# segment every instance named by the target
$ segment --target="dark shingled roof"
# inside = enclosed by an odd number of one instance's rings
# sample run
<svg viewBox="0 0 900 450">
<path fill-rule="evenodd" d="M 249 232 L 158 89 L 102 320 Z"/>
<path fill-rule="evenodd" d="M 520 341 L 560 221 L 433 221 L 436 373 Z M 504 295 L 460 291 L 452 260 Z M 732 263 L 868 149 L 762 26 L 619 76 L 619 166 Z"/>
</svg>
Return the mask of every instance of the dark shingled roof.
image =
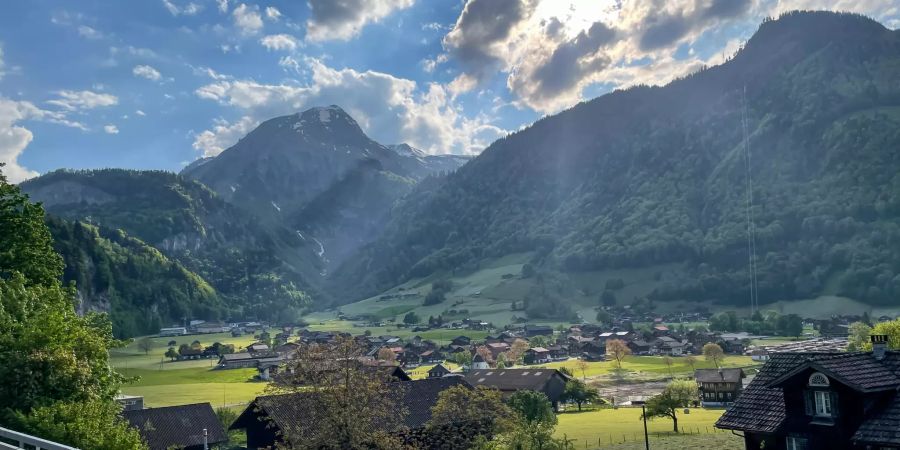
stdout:
<svg viewBox="0 0 900 450">
<path fill-rule="evenodd" d="M 249 422 L 258 420 L 257 407 L 274 422 L 275 426 L 287 435 L 302 435 L 302 427 L 316 422 L 315 411 L 308 399 L 312 392 L 295 393 L 264 396 L 257 397 L 231 425 L 230 429 L 242 429 L 247 427 Z M 407 410 L 407 414 L 403 418 L 403 425 L 410 429 L 422 427 L 431 417 L 431 409 L 436 403 L 440 392 L 451 387 L 460 385 L 470 387 L 462 377 L 444 377 L 411 381 L 405 381 L 390 383 L 392 395 L 402 395 L 400 402 Z"/>
<path fill-rule="evenodd" d="M 550 379 L 555 376 L 561 376 L 564 381 L 569 378 L 556 369 L 538 368 L 532 369 L 486 369 L 470 371 L 464 378 L 473 386 L 485 386 L 491 388 L 495 388 L 502 391 L 525 390 L 541 391 Z"/>
<path fill-rule="evenodd" d="M 743 376 L 743 370 L 739 368 L 732 368 L 730 369 L 699 369 L 695 370 L 695 378 L 697 382 L 710 383 L 719 383 L 723 382 L 730 383 L 740 383 Z"/>
<path fill-rule="evenodd" d="M 853 441 L 860 444 L 864 444 L 876 446 L 895 446 L 900 445 L 900 393 L 894 397 L 892 402 L 883 410 L 864 421 L 853 437 Z"/>
<path fill-rule="evenodd" d="M 866 390 L 877 390 L 882 388 L 884 384 L 875 377 L 882 376 L 899 386 L 900 382 L 900 352 L 887 352 L 884 359 L 880 361 L 875 360 L 870 353 L 774 353 L 753 380 L 744 390 L 732 407 L 725 411 L 716 424 L 717 428 L 769 433 L 776 432 L 786 417 L 783 392 L 781 388 L 773 385 L 787 374 L 795 372 L 801 367 L 816 367 L 830 371 L 840 381 L 850 383 L 850 387 L 857 387 Z"/>
<path fill-rule="evenodd" d="M 207 438 L 210 445 L 227 442 L 227 436 L 223 427 L 209 403 L 200 403 L 129 411 L 121 413 L 131 426 L 137 428 L 141 436 L 148 444 L 151 450 L 165 450 L 171 447 L 203 446 L 203 428 L 207 429 Z"/>
</svg>

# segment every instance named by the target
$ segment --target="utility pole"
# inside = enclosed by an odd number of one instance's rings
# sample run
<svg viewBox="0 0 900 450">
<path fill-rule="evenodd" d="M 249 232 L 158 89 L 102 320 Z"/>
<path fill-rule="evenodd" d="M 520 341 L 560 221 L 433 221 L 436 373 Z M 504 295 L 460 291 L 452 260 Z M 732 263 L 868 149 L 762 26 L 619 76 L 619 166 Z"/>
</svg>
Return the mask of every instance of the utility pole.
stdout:
<svg viewBox="0 0 900 450">
<path fill-rule="evenodd" d="M 203 431 L 203 450 L 209 450 L 208 445 L 208 432 L 206 428 L 204 428 Z"/>
<path fill-rule="evenodd" d="M 645 450 L 649 450 L 649 439 L 648 435 L 647 422 L 645 405 L 642 405 L 642 415 L 644 432 L 645 444 Z"/>
</svg>

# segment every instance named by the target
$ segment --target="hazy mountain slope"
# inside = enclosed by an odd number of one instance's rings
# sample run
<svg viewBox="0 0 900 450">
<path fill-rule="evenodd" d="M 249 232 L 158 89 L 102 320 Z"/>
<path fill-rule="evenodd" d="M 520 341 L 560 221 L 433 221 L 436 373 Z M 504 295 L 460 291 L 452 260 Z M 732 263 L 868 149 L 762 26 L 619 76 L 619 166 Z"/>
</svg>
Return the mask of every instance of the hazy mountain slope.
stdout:
<svg viewBox="0 0 900 450">
<path fill-rule="evenodd" d="M 838 293 L 875 303 L 894 302 L 900 293 L 900 256 L 890 249 L 900 246 L 900 87 L 900 34 L 861 16 L 826 13 L 794 13 L 765 23 L 737 56 L 724 64 L 661 87 L 639 87 L 609 94 L 548 118 L 491 145 L 482 154 L 443 180 L 419 185 L 393 213 L 382 237 L 336 271 L 331 286 L 344 298 L 357 298 L 380 291 L 412 276 L 476 267 L 483 258 L 523 251 L 536 251 L 535 263 L 545 270 L 581 271 L 678 262 L 692 275 L 690 281 L 664 286 L 651 295 L 658 299 L 709 299 L 730 302 L 746 302 L 748 287 L 746 224 L 746 158 L 742 149 L 741 106 L 745 87 L 751 137 L 760 291 L 762 301 Z"/>
<path fill-rule="evenodd" d="M 22 190 L 30 195 L 33 200 L 42 202 L 49 213 L 66 218 L 82 220 L 111 229 L 121 229 L 159 249 L 211 283 L 236 312 L 262 317 L 283 314 L 298 295 L 298 288 L 316 293 L 314 284 L 319 277 L 314 248 L 305 242 L 293 231 L 274 225 L 263 223 L 222 200 L 202 184 L 168 172 L 109 169 L 92 171 L 56 171 L 21 184 Z"/>
<path fill-rule="evenodd" d="M 198 275 L 186 269 L 179 263 L 171 260 L 156 249 L 120 230 L 113 231 L 75 221 L 68 221 L 48 216 L 47 223 L 53 237 L 55 250 L 62 256 L 65 263 L 64 282 L 74 282 L 78 290 L 80 312 L 95 310 L 110 312 L 116 336 L 127 337 L 157 332 L 160 327 L 175 323 L 183 323 L 184 318 L 191 317 L 211 320 L 223 317 L 228 313 L 227 308 L 210 285 Z"/>
<path fill-rule="evenodd" d="M 408 192 L 417 181 L 429 176 L 453 171 L 470 158 L 462 156 L 444 155 L 428 155 L 405 144 L 386 147 L 367 137 L 355 120 L 338 106 L 312 108 L 301 113 L 275 118 L 264 122 L 233 146 L 215 157 L 198 160 L 184 169 L 182 174 L 210 186 L 225 200 L 266 221 L 279 224 L 298 231 L 308 243 L 316 248 L 325 272 L 342 262 L 344 258 L 380 234 L 388 213 L 396 201 Z"/>
</svg>

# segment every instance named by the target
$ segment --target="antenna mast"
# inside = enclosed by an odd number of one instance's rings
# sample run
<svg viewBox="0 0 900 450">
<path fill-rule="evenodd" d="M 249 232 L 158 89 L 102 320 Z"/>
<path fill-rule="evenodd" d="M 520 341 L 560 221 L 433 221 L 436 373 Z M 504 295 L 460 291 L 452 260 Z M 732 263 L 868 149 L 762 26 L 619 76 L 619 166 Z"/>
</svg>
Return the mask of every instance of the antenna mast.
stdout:
<svg viewBox="0 0 900 450">
<path fill-rule="evenodd" d="M 742 107 L 741 118 L 743 133 L 743 144 L 746 157 L 746 179 L 747 183 L 746 200 L 747 230 L 749 265 L 750 289 L 750 307 L 751 315 L 758 311 L 759 307 L 758 292 L 756 248 L 755 237 L 755 224 L 752 211 L 753 207 L 753 194 L 751 162 L 751 155 L 748 125 L 749 118 L 746 97 L 746 85 L 744 85 L 742 93 Z"/>
</svg>

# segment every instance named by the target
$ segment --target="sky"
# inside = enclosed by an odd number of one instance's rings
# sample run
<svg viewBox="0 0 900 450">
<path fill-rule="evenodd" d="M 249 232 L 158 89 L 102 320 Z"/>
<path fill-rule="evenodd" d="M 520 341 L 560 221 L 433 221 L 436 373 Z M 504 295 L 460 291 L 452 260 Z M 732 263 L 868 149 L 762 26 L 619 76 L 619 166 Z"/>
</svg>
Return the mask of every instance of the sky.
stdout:
<svg viewBox="0 0 900 450">
<path fill-rule="evenodd" d="M 14 183 L 60 168 L 81 169 L 115 167 L 177 171 L 195 159 L 221 153 L 265 119 L 336 103 L 352 115 L 370 137 L 384 144 L 408 143 L 429 153 L 477 154 L 493 141 L 541 118 L 618 88 L 639 84 L 661 84 L 733 55 L 765 19 L 794 9 L 827 9 L 862 13 L 895 30 L 900 24 L 900 1 L 894 0 L 274 0 L 31 0 L 3 2 L 0 18 L 0 161 L 5 175 Z"/>
</svg>

